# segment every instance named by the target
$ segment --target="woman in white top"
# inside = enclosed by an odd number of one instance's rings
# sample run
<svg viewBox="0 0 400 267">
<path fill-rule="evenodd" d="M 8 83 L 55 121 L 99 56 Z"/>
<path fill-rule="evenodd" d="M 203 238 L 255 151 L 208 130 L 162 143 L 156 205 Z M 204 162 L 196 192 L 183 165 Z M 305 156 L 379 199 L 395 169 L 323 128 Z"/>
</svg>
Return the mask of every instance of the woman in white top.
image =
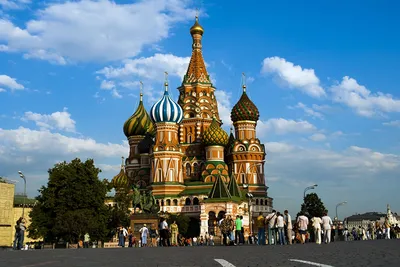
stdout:
<svg viewBox="0 0 400 267">
<path fill-rule="evenodd" d="M 324 230 L 324 241 L 326 244 L 330 243 L 331 239 L 331 225 L 333 224 L 331 219 L 328 215 L 326 211 L 324 215 L 322 218 L 322 222 Z"/>
<path fill-rule="evenodd" d="M 314 229 L 315 240 L 316 244 L 321 244 L 321 227 L 322 219 L 318 217 L 314 217 L 310 220 L 312 221 L 312 225 Z"/>
</svg>

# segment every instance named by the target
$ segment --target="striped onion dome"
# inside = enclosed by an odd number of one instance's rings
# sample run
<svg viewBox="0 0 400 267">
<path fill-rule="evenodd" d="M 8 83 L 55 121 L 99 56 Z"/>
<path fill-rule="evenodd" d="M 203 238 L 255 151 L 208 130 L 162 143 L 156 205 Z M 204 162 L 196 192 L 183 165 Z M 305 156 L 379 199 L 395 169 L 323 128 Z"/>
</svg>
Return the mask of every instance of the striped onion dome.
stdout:
<svg viewBox="0 0 400 267">
<path fill-rule="evenodd" d="M 183 111 L 179 104 L 176 103 L 170 96 L 168 90 L 168 84 L 169 83 L 165 82 L 165 89 L 163 97 L 153 105 L 150 111 L 150 116 L 153 121 L 153 122 L 157 123 L 162 122 L 171 122 L 178 123 L 178 124 L 182 121 L 183 117 Z"/>
<path fill-rule="evenodd" d="M 202 140 L 203 140 L 204 145 L 209 146 L 225 146 L 227 145 L 229 140 L 228 138 L 228 134 L 221 128 L 219 123 L 218 122 L 214 117 L 212 122 L 208 128 L 204 131 Z"/>
<path fill-rule="evenodd" d="M 149 133 L 154 136 L 155 134 L 155 128 L 153 123 L 149 115 L 145 109 L 143 103 L 143 99 L 142 101 L 143 94 L 140 94 L 140 101 L 138 107 L 134 113 L 124 124 L 123 129 L 124 133 L 128 138 L 132 136 L 140 135 L 144 135 L 147 133 Z"/>
<path fill-rule="evenodd" d="M 241 97 L 237 103 L 233 108 L 231 112 L 231 120 L 234 122 L 248 120 L 257 122 L 259 118 L 259 111 L 255 104 L 251 101 L 246 92 L 246 87 L 247 86 L 243 85 L 243 92 Z"/>
<path fill-rule="evenodd" d="M 120 173 L 115 176 L 114 177 L 112 180 L 113 187 L 116 189 L 121 189 L 130 187 L 129 186 L 129 180 L 126 174 L 125 175 L 124 161 L 124 157 L 122 157 L 122 161 Z"/>
</svg>

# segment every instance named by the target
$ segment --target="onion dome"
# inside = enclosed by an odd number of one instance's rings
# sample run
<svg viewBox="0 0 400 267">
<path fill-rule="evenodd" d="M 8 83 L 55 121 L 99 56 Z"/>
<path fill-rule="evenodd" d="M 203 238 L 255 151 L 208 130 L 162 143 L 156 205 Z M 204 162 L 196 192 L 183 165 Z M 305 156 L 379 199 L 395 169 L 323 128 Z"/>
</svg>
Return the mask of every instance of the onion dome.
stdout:
<svg viewBox="0 0 400 267">
<path fill-rule="evenodd" d="M 129 180 L 126 174 L 125 175 L 124 161 L 124 157 L 122 157 L 122 161 L 120 173 L 115 176 L 114 177 L 112 180 L 113 187 L 116 189 L 121 189 L 130 187 L 129 186 Z"/>
<path fill-rule="evenodd" d="M 199 24 L 198 20 L 198 16 L 196 16 L 196 19 L 194 24 L 190 29 L 190 33 L 191 35 L 198 34 L 203 35 L 204 31 L 203 27 Z"/>
<path fill-rule="evenodd" d="M 170 96 L 168 90 L 168 82 L 165 82 L 164 87 L 165 85 L 165 89 L 163 97 L 153 105 L 150 111 L 150 115 L 152 120 L 156 123 L 165 122 L 169 122 L 178 123 L 178 124 L 182 121 L 183 117 L 183 111 L 180 105 L 175 102 Z"/>
<path fill-rule="evenodd" d="M 154 142 L 153 138 L 150 133 L 147 133 L 144 139 L 143 139 L 139 142 L 137 147 L 140 154 L 147 154 L 149 153 L 151 148 L 154 143 Z"/>
<path fill-rule="evenodd" d="M 233 108 L 231 112 L 231 120 L 234 122 L 248 120 L 257 122 L 259 118 L 259 111 L 255 104 L 250 100 L 246 92 L 246 87 L 247 86 L 243 85 L 243 92 L 241 97 L 234 107 Z"/>
<path fill-rule="evenodd" d="M 144 135 L 147 133 L 154 135 L 155 129 L 154 125 L 149 115 L 145 109 L 143 104 L 143 100 L 142 99 L 143 95 L 144 94 L 140 93 L 140 101 L 138 107 L 134 113 L 124 124 L 123 129 L 124 133 L 128 138 L 132 136 L 140 135 Z"/>
<path fill-rule="evenodd" d="M 226 146 L 228 142 L 228 135 L 220 126 L 220 125 L 214 117 L 212 122 L 208 128 L 204 131 L 203 136 L 203 143 L 207 146 L 214 146 L 212 145 L 219 146 Z"/>
</svg>

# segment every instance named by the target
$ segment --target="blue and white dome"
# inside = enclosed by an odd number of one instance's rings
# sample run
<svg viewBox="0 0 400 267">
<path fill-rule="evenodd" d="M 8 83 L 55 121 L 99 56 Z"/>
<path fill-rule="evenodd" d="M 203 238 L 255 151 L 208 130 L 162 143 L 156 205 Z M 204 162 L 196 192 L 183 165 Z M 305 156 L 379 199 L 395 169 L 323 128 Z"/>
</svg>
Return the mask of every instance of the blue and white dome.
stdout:
<svg viewBox="0 0 400 267">
<path fill-rule="evenodd" d="M 161 122 L 171 122 L 178 123 L 178 124 L 182 121 L 183 117 L 183 111 L 181 107 L 171 98 L 168 92 L 168 83 L 165 83 L 165 91 L 163 97 L 153 105 L 150 111 L 150 116 L 152 120 L 156 123 Z"/>
</svg>

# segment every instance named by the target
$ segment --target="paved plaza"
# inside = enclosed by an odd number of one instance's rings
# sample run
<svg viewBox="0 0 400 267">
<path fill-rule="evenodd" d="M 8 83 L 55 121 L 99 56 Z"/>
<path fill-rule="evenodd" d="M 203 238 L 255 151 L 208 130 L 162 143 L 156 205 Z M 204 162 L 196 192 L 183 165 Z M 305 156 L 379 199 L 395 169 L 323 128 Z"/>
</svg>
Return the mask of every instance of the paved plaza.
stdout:
<svg viewBox="0 0 400 267">
<path fill-rule="evenodd" d="M 323 267 L 336 266 L 400 266 L 400 240 L 377 240 L 375 241 L 339 242 L 328 245 L 317 245 L 312 243 L 303 245 L 281 246 L 248 246 L 226 247 L 221 246 L 207 247 L 179 247 L 157 248 L 129 248 L 107 249 L 82 249 L 76 250 L 70 249 L 19 251 L 0 251 L 0 267 L 37 267 L 41 266 L 50 267 L 81 267 L 126 266 L 156 266 L 169 267 L 198 266 L 213 267 L 222 266 L 226 267 L 259 266 L 319 266 Z"/>
</svg>

